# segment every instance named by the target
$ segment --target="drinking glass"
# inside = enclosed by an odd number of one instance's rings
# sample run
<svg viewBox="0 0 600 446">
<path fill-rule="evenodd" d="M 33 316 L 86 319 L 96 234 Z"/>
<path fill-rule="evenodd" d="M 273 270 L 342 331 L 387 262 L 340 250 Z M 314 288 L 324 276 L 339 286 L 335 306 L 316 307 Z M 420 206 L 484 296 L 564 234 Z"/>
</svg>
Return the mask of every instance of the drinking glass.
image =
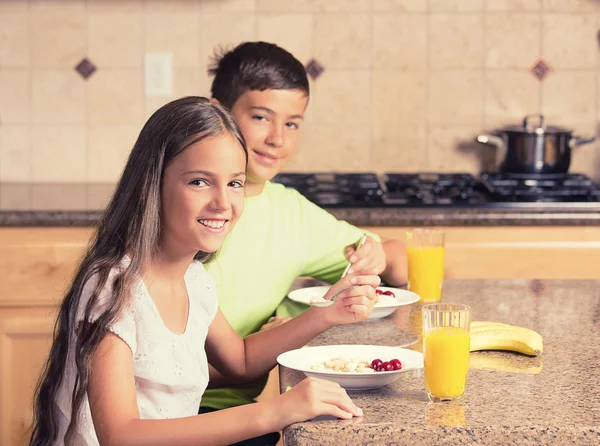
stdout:
<svg viewBox="0 0 600 446">
<path fill-rule="evenodd" d="M 467 381 L 470 347 L 470 333 L 471 311 L 470 306 L 461 304 L 445 303 L 423 305 L 422 307 L 423 323 L 423 342 L 425 386 L 431 402 L 450 401 L 460 398 L 464 393 Z"/>
<path fill-rule="evenodd" d="M 444 231 L 439 229 L 429 229 L 419 228 L 407 232 L 408 277 L 408 289 L 414 292 L 420 296 L 420 302 L 429 303 L 439 302 L 441 300 L 444 275 L 445 254 L 444 237 Z"/>
</svg>

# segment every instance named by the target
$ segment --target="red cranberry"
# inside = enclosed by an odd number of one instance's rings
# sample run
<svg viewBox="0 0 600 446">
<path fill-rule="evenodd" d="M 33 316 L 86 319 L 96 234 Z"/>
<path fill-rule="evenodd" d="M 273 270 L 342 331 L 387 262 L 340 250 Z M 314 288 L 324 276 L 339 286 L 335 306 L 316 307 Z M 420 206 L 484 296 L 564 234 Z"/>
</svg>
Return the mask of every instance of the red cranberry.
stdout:
<svg viewBox="0 0 600 446">
<path fill-rule="evenodd" d="M 382 360 L 378 359 L 374 359 L 371 363 L 371 368 L 377 371 L 378 371 L 378 369 L 383 362 Z"/>
<path fill-rule="evenodd" d="M 381 289 L 376 289 L 376 294 L 379 295 L 384 294 L 383 291 L 379 290 Z"/>
<path fill-rule="evenodd" d="M 402 368 L 402 364 L 399 359 L 396 359 L 396 358 L 389 361 L 392 366 L 393 366 L 393 370 L 401 370 Z"/>
<path fill-rule="evenodd" d="M 387 290 L 382 293 L 383 294 L 387 296 L 390 296 L 395 298 L 395 294 L 392 292 L 388 290 Z"/>
<path fill-rule="evenodd" d="M 379 371 L 389 371 L 393 370 L 393 367 L 389 362 L 385 361 L 387 362 L 383 362 L 380 367 L 381 370 Z"/>
</svg>

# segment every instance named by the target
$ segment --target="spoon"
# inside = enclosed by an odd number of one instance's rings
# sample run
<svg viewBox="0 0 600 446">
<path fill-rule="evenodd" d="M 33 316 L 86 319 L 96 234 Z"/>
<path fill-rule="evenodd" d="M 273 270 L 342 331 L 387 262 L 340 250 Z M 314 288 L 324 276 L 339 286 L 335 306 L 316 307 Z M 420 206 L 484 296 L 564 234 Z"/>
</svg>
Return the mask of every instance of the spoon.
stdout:
<svg viewBox="0 0 600 446">
<path fill-rule="evenodd" d="M 312 306 L 321 307 L 327 307 L 334 304 L 337 296 L 345 291 L 352 288 L 352 287 L 340 291 L 333 296 L 330 300 L 327 300 L 322 297 L 313 299 L 309 302 Z M 355 251 L 358 251 L 362 246 L 366 240 L 367 234 L 365 233 L 358 242 L 357 246 Z M 342 275 L 341 278 L 345 277 L 352 264 L 349 262 Z"/>
<path fill-rule="evenodd" d="M 366 240 L 367 236 L 366 232 L 360 239 L 357 244 L 357 246 L 355 252 L 359 250 L 363 245 Z M 349 262 L 342 275 L 341 278 L 345 277 L 352 264 Z"/>
</svg>

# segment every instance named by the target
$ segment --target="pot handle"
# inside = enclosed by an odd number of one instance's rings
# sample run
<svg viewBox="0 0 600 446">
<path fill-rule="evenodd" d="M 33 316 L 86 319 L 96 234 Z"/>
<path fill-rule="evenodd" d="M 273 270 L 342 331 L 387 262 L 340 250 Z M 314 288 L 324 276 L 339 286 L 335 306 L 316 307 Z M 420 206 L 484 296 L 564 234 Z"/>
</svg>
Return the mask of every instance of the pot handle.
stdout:
<svg viewBox="0 0 600 446">
<path fill-rule="evenodd" d="M 543 115 L 539 113 L 535 113 L 537 114 L 531 114 L 524 117 L 523 124 L 523 128 L 527 130 L 531 129 L 530 128 L 529 123 L 529 119 L 532 118 L 538 118 L 539 120 L 538 128 L 542 128 L 545 129 L 545 119 Z"/>
<path fill-rule="evenodd" d="M 482 144 L 485 144 L 490 145 L 494 147 L 503 147 L 504 145 L 504 140 L 501 138 L 497 136 L 489 135 L 481 135 L 477 136 L 476 141 Z"/>
<path fill-rule="evenodd" d="M 569 141 L 569 147 L 572 149 L 578 146 L 583 145 L 594 142 L 597 139 L 594 137 L 585 138 L 583 137 L 573 136 Z"/>
</svg>

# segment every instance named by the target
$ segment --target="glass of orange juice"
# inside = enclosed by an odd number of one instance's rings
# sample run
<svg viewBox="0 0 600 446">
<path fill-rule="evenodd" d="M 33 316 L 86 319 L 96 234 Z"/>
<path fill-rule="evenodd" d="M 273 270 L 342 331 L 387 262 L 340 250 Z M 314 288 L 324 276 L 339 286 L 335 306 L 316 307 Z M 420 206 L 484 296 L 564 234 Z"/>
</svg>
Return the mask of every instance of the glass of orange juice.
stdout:
<svg viewBox="0 0 600 446">
<path fill-rule="evenodd" d="M 408 289 L 414 292 L 420 296 L 420 302 L 431 303 L 440 301 L 442 293 L 442 288 L 444 277 L 445 250 L 444 243 L 444 231 L 439 229 L 419 228 L 407 232 L 408 276 Z"/>
<path fill-rule="evenodd" d="M 431 401 L 450 401 L 460 398 L 465 391 L 467 379 L 470 348 L 470 332 L 471 310 L 469 305 L 447 303 L 428 304 L 422 307 L 423 327 L 423 345 L 425 386 Z"/>
</svg>

